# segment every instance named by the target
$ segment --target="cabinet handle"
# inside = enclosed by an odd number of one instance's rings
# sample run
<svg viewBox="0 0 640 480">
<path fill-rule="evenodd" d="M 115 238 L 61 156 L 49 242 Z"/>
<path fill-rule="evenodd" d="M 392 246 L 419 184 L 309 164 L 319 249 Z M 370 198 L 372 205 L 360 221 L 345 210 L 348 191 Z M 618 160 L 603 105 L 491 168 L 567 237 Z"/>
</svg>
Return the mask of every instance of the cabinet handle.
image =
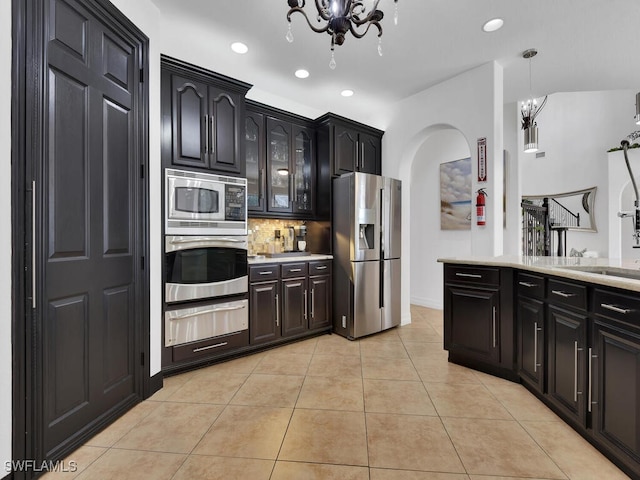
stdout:
<svg viewBox="0 0 640 480">
<path fill-rule="evenodd" d="M 258 273 L 260 274 L 258 275 L 268 275 L 273 274 L 273 271 L 263 271 Z"/>
<path fill-rule="evenodd" d="M 32 264 L 31 266 L 32 270 L 32 309 L 36 309 L 37 280 L 36 271 L 36 228 L 37 224 L 36 217 L 36 183 L 34 179 L 32 182 L 32 236 L 31 243 L 32 250 L 31 252 L 32 256 L 31 260 Z"/>
<path fill-rule="evenodd" d="M 355 170 L 358 171 L 360 166 L 360 161 L 358 153 L 359 142 L 356 142 L 354 145 L 354 150 L 355 166 Z"/>
<path fill-rule="evenodd" d="M 318 266 L 314 268 L 317 270 L 323 270 L 327 269 L 327 268 L 326 264 L 325 266 Z"/>
<path fill-rule="evenodd" d="M 478 274 L 475 274 L 461 273 L 457 272 L 455 275 L 459 277 L 476 278 L 482 279 L 482 275 Z"/>
<path fill-rule="evenodd" d="M 228 342 L 224 342 L 220 343 L 204 347 L 193 349 L 193 353 L 195 353 L 207 350 L 224 346 L 228 344 Z"/>
<path fill-rule="evenodd" d="M 601 307 L 615 312 L 617 313 L 626 314 L 632 312 L 632 309 L 621 308 L 614 305 L 609 304 L 601 303 Z"/>
<path fill-rule="evenodd" d="M 521 281 L 520 280 L 519 285 L 524 286 L 529 288 L 536 287 L 537 285 L 537 284 L 526 282 Z"/>
<path fill-rule="evenodd" d="M 215 154 L 216 143 L 215 134 L 214 121 L 214 117 L 215 116 L 211 115 L 210 124 L 211 131 L 210 142 L 210 148 L 211 154 Z"/>
<path fill-rule="evenodd" d="M 280 326 L 279 319 L 280 315 L 279 306 L 279 296 L 277 293 L 275 296 L 276 320 L 276 326 L 278 327 Z"/>
<path fill-rule="evenodd" d="M 242 305 L 240 306 L 224 307 L 208 309 L 186 314 L 181 315 L 170 319 L 170 321 L 175 321 L 202 315 L 221 312 L 226 312 L 244 309 L 247 306 Z"/>
<path fill-rule="evenodd" d="M 209 122 L 208 115 L 204 115 L 205 128 L 205 154 L 208 154 L 209 142 L 209 129 L 208 124 Z"/>
<path fill-rule="evenodd" d="M 308 318 L 308 304 L 307 289 L 305 289 L 304 292 L 304 319 L 307 320 Z"/>
<path fill-rule="evenodd" d="M 311 289 L 311 318 L 314 319 L 315 317 L 315 312 L 314 314 L 315 309 L 314 307 L 315 301 L 314 296 L 315 288 Z"/>
<path fill-rule="evenodd" d="M 365 151 L 365 147 L 364 142 L 361 142 L 360 145 L 360 154 L 361 152 L 360 161 L 361 159 L 360 166 L 363 171 L 365 168 L 365 154 L 364 156 Z"/>
<path fill-rule="evenodd" d="M 537 360 L 538 340 L 538 332 L 542 329 L 538 327 L 538 323 L 534 321 L 534 373 L 537 373 L 537 368 L 542 365 L 539 365 Z"/>
<path fill-rule="evenodd" d="M 294 202 L 295 189 L 294 182 L 295 176 L 292 172 L 289 175 L 289 185 L 290 203 L 293 204 Z"/>
<path fill-rule="evenodd" d="M 577 402 L 577 396 L 582 394 L 582 392 L 578 391 L 578 353 L 584 349 L 578 347 L 578 343 L 576 340 L 574 343 L 574 402 Z"/>
<path fill-rule="evenodd" d="M 578 294 L 572 293 L 567 293 L 562 291 L 556 290 L 552 290 L 552 293 L 556 295 L 560 296 L 564 298 L 568 298 L 576 296 Z"/>
<path fill-rule="evenodd" d="M 593 401 L 592 396 L 593 398 L 592 391 L 592 362 L 594 358 L 598 358 L 598 356 L 592 354 L 592 348 L 588 348 L 589 353 L 588 384 L 588 412 L 590 413 L 592 410 L 592 405 L 597 404 L 597 401 Z"/>
<path fill-rule="evenodd" d="M 492 320 L 493 340 L 493 348 L 496 348 L 497 343 L 496 328 L 496 308 L 494 305 L 492 308 Z"/>
<path fill-rule="evenodd" d="M 289 272 L 301 272 L 301 269 L 299 268 L 295 268 L 297 269 L 290 269 Z"/>
<path fill-rule="evenodd" d="M 259 201 L 262 201 L 264 197 L 263 184 L 264 173 L 264 169 L 259 169 L 258 176 L 258 183 L 259 197 Z"/>
</svg>

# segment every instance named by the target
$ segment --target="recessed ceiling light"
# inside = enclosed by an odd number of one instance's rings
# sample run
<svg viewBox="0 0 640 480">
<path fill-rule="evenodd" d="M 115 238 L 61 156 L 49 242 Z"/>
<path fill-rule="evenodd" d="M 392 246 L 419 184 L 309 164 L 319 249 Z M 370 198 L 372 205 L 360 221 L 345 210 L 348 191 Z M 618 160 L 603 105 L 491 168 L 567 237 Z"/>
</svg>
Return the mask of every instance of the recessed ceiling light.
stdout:
<svg viewBox="0 0 640 480">
<path fill-rule="evenodd" d="M 236 53 L 240 54 L 244 54 L 248 52 L 248 48 L 246 44 L 239 42 L 235 42 L 231 44 L 231 49 Z"/>
<path fill-rule="evenodd" d="M 350 97 L 354 95 L 354 91 L 349 89 L 346 89 L 342 91 L 341 94 L 343 97 Z"/>
<path fill-rule="evenodd" d="M 298 78 L 303 79 L 309 77 L 309 73 L 307 70 L 303 69 L 299 69 L 295 71 L 295 76 Z"/>
<path fill-rule="evenodd" d="M 489 20 L 484 24 L 482 28 L 484 32 L 493 32 L 499 30 L 504 24 L 504 23 L 503 19 L 499 18 L 495 18 Z"/>
</svg>

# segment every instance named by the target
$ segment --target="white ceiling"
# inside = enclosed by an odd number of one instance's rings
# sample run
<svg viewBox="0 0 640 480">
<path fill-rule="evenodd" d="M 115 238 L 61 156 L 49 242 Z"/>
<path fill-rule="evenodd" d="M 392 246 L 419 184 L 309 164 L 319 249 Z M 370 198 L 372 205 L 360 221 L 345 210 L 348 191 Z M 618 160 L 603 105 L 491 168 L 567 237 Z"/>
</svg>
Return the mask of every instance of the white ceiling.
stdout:
<svg viewBox="0 0 640 480">
<path fill-rule="evenodd" d="M 301 106 L 301 113 L 310 115 L 330 111 L 369 123 L 380 123 L 379 111 L 385 111 L 389 105 L 482 64 L 495 60 L 504 68 L 504 103 L 525 99 L 529 94 L 529 62 L 520 56 L 527 48 L 536 48 L 539 53 L 532 61 L 533 95 L 538 96 L 558 92 L 629 89 L 640 92 L 640 0 L 399 0 L 399 25 L 393 25 L 393 0 L 381 0 L 379 8 L 384 11 L 383 57 L 377 56 L 377 36 L 373 30 L 362 40 L 348 35 L 344 45 L 336 47 L 337 70 L 329 70 L 330 35 L 313 33 L 299 13 L 291 17 L 295 41 L 291 45 L 285 40 L 287 0 L 152 0 L 158 7 L 168 25 L 184 22 L 206 32 L 214 70 L 253 84 L 257 97 L 281 97 Z M 504 28 L 494 33 L 484 33 L 480 28 L 486 20 L 499 16 L 505 20 Z M 229 44 L 240 40 L 249 46 L 249 53 L 241 57 L 230 52 Z M 299 68 L 306 68 L 312 75 L 306 80 L 297 79 L 292 73 Z M 345 88 L 352 88 L 357 93 L 347 100 L 338 94 Z M 314 0 L 307 0 L 306 7 L 313 21 Z M 373 0 L 364 0 L 370 6 Z"/>
</svg>

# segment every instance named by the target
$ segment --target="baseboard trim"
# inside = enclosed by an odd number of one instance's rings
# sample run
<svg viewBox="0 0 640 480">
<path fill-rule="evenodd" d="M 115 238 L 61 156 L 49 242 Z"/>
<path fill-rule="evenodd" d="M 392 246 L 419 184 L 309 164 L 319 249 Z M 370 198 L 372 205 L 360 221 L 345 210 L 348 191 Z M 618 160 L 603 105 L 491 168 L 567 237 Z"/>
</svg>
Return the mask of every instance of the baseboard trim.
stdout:
<svg viewBox="0 0 640 480">
<path fill-rule="evenodd" d="M 405 314 L 401 316 L 401 326 L 403 325 L 407 325 L 412 323 L 411 313 L 409 312 L 410 313 L 405 313 Z"/>
<path fill-rule="evenodd" d="M 164 377 L 161 371 L 150 377 L 149 382 L 149 391 L 145 398 L 146 399 L 150 397 L 158 391 L 163 388 L 163 379 Z"/>
<path fill-rule="evenodd" d="M 416 305 L 428 308 L 431 308 L 441 310 L 443 309 L 443 300 L 436 300 L 422 297 L 412 296 L 410 298 L 410 303 Z"/>
</svg>

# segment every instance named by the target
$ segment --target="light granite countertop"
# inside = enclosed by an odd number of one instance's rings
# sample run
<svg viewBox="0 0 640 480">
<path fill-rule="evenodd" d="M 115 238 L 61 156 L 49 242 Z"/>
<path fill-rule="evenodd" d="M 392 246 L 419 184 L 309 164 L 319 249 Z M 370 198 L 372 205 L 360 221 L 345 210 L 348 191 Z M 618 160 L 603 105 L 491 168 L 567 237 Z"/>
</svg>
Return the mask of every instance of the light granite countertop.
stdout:
<svg viewBox="0 0 640 480">
<path fill-rule="evenodd" d="M 437 262 L 449 264 L 461 264 L 485 266 L 507 267 L 577 280 L 583 282 L 603 285 L 633 291 L 640 292 L 640 260 L 576 257 L 558 257 L 510 256 L 506 255 L 497 257 L 481 256 L 474 256 L 443 258 L 439 258 Z"/>
<path fill-rule="evenodd" d="M 333 258 L 333 255 L 323 254 L 311 254 L 307 255 L 292 256 L 278 257 L 269 257 L 261 255 L 253 256 L 248 256 L 248 265 L 261 264 L 282 263 L 297 262 L 312 261 L 325 260 L 329 260 Z"/>
</svg>

